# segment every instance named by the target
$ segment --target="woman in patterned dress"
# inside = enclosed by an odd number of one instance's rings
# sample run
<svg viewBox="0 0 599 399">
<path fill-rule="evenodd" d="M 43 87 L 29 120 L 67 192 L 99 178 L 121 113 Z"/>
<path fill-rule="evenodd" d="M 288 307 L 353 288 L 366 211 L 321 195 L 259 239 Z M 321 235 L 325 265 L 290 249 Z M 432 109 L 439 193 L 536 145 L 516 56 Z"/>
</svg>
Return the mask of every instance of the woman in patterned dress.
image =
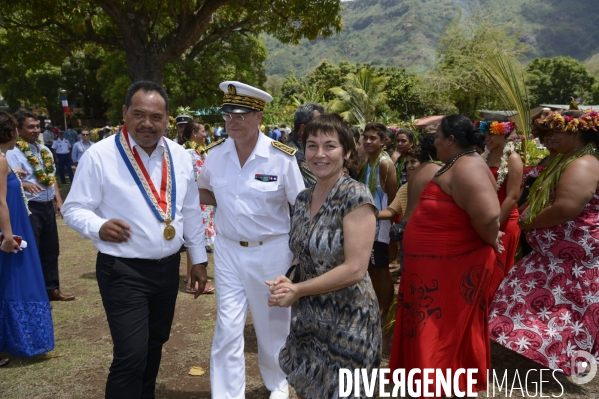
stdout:
<svg viewBox="0 0 599 399">
<path fill-rule="evenodd" d="M 187 150 L 191 157 L 195 178 L 197 181 L 207 155 L 205 142 L 206 140 L 206 132 L 203 124 L 197 120 L 189 120 L 185 127 L 181 137 L 182 141 L 181 145 Z M 214 214 L 214 206 L 199 204 L 201 211 L 205 228 L 205 239 L 207 252 L 212 252 L 210 245 L 214 244 L 215 227 L 213 222 Z M 190 281 L 191 263 L 190 257 L 187 257 L 187 271 L 186 282 Z M 214 293 L 214 287 L 207 285 L 204 290 L 204 294 Z M 187 293 L 196 293 L 189 285 L 187 288 Z"/>
<path fill-rule="evenodd" d="M 294 264 L 299 264 L 295 271 L 297 284 L 283 275 L 269 282 L 271 293 L 269 306 L 289 306 L 297 301 L 297 316 L 279 356 L 280 365 L 300 399 L 339 398 L 339 369 L 343 368 L 371 370 L 378 367 L 381 359 L 381 330 L 378 303 L 367 271 L 376 228 L 375 216 L 377 211 L 368 188 L 343 173 L 344 162 L 349 162 L 355 146 L 350 129 L 338 114 L 324 114 L 313 119 L 304 129 L 303 140 L 308 167 L 316 176 L 316 185 L 300 193 L 295 203 L 290 240 L 290 247 L 295 257 Z"/>
<path fill-rule="evenodd" d="M 586 351 L 597 357 L 599 346 L 597 338 L 599 330 L 599 163 L 595 146 L 598 140 L 599 114 L 595 112 L 568 111 L 564 113 L 552 112 L 535 122 L 555 131 L 553 138 L 555 149 L 560 153 L 541 175 L 532 187 L 528 207 L 523 213 L 519 222 L 533 251 L 517 263 L 501 284 L 490 306 L 490 337 L 495 341 L 546 367 L 560 369 L 567 375 L 580 371 L 572 368 L 578 358 L 577 351 Z"/>
</svg>

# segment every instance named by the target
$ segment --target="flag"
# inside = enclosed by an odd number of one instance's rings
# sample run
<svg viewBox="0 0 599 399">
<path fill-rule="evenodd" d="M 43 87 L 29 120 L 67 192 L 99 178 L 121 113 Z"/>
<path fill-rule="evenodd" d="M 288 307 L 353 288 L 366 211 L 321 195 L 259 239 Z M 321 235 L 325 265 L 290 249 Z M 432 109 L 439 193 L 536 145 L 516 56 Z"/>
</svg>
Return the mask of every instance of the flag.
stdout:
<svg viewBox="0 0 599 399">
<path fill-rule="evenodd" d="M 64 113 L 65 113 L 70 117 L 71 115 L 69 107 L 67 98 L 65 94 L 61 94 L 61 100 Z"/>
</svg>

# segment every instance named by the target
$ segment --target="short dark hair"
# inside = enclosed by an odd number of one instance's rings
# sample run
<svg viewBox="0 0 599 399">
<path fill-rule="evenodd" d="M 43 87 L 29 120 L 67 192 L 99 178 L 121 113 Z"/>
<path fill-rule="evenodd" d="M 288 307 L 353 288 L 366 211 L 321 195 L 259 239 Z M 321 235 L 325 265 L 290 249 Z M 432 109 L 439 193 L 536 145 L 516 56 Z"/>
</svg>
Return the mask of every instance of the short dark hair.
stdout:
<svg viewBox="0 0 599 399">
<path fill-rule="evenodd" d="M 156 91 L 165 101 L 165 108 L 168 113 L 169 107 L 169 103 L 168 96 L 164 88 L 160 85 L 154 82 L 150 81 L 142 81 L 144 80 L 135 82 L 128 88 L 125 100 L 125 105 L 128 109 L 131 105 L 134 94 L 141 90 L 148 92 Z"/>
<path fill-rule="evenodd" d="M 371 122 L 365 125 L 364 132 L 369 131 L 373 131 L 377 133 L 381 140 L 385 138 L 387 135 L 387 127 L 383 124 L 379 122 Z"/>
<path fill-rule="evenodd" d="M 458 144 L 461 148 L 466 149 L 477 143 L 479 130 L 475 128 L 473 122 L 465 115 L 453 115 L 445 116 L 441 121 L 439 127 L 444 137 L 454 136 Z"/>
<path fill-rule="evenodd" d="M 428 161 L 437 161 L 437 153 L 436 148 L 434 145 L 435 137 L 435 133 L 423 133 L 420 137 L 420 152 L 418 156 L 418 160 L 422 163 Z"/>
<path fill-rule="evenodd" d="M 308 102 L 299 106 L 296 110 L 294 116 L 294 131 L 297 132 L 302 124 L 307 125 L 311 121 L 314 116 L 314 111 L 317 110 L 321 114 L 325 113 L 324 107 L 317 103 L 312 102 Z"/>
<path fill-rule="evenodd" d="M 25 109 L 18 109 L 13 115 L 14 117 L 17 121 L 19 127 L 22 127 L 24 122 L 28 118 L 32 118 L 38 120 L 38 116 L 33 112 Z"/>
<path fill-rule="evenodd" d="M 353 133 L 351 126 L 339 115 L 335 113 L 324 113 L 314 118 L 306 125 L 302 139 L 302 143 L 305 148 L 309 136 L 316 136 L 319 132 L 326 135 L 332 136 L 337 133 L 344 155 L 350 153 L 349 160 L 344 160 L 344 166 L 351 170 L 352 168 L 357 170 L 358 160 L 357 151 Z"/>
<path fill-rule="evenodd" d="M 414 142 L 414 136 L 413 132 L 409 129 L 405 128 L 402 128 L 398 130 L 396 134 L 396 137 L 402 134 L 406 136 L 409 142 L 412 143 Z"/>
<path fill-rule="evenodd" d="M 185 125 L 185 127 L 181 136 L 182 139 L 180 143 L 182 145 L 184 145 L 186 141 L 189 141 L 193 132 L 198 131 L 203 124 L 198 120 L 196 119 L 190 119 Z"/>
<path fill-rule="evenodd" d="M 17 124 L 17 120 L 9 113 L 1 110 L 0 115 L 0 144 L 6 143 L 14 139 L 16 135 Z"/>
</svg>

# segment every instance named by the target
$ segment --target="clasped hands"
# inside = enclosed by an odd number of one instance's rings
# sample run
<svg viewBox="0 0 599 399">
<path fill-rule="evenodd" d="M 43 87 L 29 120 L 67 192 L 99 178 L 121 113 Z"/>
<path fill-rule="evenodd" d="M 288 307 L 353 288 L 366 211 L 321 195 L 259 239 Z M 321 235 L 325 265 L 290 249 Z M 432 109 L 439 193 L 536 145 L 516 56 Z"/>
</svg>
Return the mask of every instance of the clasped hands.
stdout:
<svg viewBox="0 0 599 399">
<path fill-rule="evenodd" d="M 271 294 L 268 300 L 268 306 L 271 307 L 275 306 L 284 307 L 289 307 L 299 299 L 299 297 L 296 284 L 293 284 L 291 280 L 285 276 L 279 276 L 272 280 L 268 280 L 264 282 L 269 286 L 269 289 Z"/>
</svg>

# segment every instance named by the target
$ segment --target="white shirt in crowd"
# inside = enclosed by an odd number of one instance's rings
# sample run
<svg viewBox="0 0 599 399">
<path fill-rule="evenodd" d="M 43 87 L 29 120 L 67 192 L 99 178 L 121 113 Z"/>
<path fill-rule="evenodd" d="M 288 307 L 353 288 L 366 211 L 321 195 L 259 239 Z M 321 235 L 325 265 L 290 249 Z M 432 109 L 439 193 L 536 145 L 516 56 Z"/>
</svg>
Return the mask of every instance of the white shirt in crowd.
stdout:
<svg viewBox="0 0 599 399">
<path fill-rule="evenodd" d="M 299 192 L 305 188 L 303 180 L 295 157 L 286 154 L 271 145 L 273 140 L 259 133 L 256 147 L 242 168 L 241 168 L 233 139 L 229 139 L 211 150 L 205 162 L 197 182 L 197 187 L 213 191 L 218 205 L 215 212 L 215 226 L 218 234 L 232 241 L 246 241 L 250 242 L 263 241 L 271 237 L 290 233 L 289 204 L 293 205 Z M 263 181 L 256 179 L 256 175 L 276 176 L 276 181 Z"/>
<path fill-rule="evenodd" d="M 176 253 L 184 243 L 194 264 L 207 261 L 204 238 L 204 225 L 199 206 L 199 196 L 187 150 L 167 139 L 161 141 L 150 156 L 129 136 L 130 147 L 136 149 L 155 187 L 159 192 L 162 178 L 162 169 L 165 140 L 171 150 L 176 186 L 176 212 L 174 220 L 171 224 L 176 230 L 176 237 L 171 240 L 166 240 L 163 235 L 165 224 L 158 221 L 131 175 L 115 144 L 115 135 L 95 144 L 83 154 L 79 162 L 76 178 L 61 210 L 66 223 L 84 237 L 91 238 L 99 251 L 117 257 L 151 259 L 161 259 Z M 99 231 L 102 225 L 112 218 L 123 220 L 132 227 L 131 239 L 124 243 L 115 243 L 99 240 Z"/>
<path fill-rule="evenodd" d="M 55 150 L 57 154 L 68 154 L 71 148 L 71 144 L 70 143 L 66 138 L 62 138 L 62 140 L 60 137 L 55 140 L 54 141 L 51 148 Z"/>
</svg>

